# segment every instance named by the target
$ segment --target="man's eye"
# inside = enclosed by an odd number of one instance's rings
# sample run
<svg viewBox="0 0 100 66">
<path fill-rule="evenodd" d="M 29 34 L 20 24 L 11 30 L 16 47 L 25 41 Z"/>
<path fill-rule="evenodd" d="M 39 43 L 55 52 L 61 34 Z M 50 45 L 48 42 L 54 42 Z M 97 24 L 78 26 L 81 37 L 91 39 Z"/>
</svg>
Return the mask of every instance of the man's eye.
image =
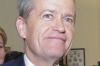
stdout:
<svg viewBox="0 0 100 66">
<path fill-rule="evenodd" d="M 43 15 L 43 18 L 46 20 L 52 20 L 53 19 L 53 15 L 51 14 L 47 14 Z"/>
<path fill-rule="evenodd" d="M 73 18 L 69 18 L 71 17 L 67 18 L 63 21 L 65 22 L 72 23 L 73 22 Z"/>
</svg>

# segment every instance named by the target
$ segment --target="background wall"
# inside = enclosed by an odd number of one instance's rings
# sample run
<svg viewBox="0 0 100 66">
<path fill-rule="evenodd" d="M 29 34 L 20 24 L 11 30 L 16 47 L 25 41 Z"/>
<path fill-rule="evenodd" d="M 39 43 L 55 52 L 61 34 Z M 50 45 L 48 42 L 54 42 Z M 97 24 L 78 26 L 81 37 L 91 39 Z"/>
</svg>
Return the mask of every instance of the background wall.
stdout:
<svg viewBox="0 0 100 66">
<path fill-rule="evenodd" d="M 86 54 L 85 52 L 86 56 L 85 54 L 86 62 L 86 66 L 98 65 L 97 64 L 97 63 L 100 59 L 100 20 L 99 22 L 100 16 L 98 15 L 100 12 L 98 9 L 99 9 L 98 5 L 99 7 L 100 2 L 97 1 L 100 1 L 100 0 L 76 0 L 77 6 L 77 15 L 76 22 L 75 31 L 75 35 L 73 43 L 73 48 L 85 48 Z"/>
<path fill-rule="evenodd" d="M 77 15 L 75 29 L 75 35 L 74 37 L 73 44 L 72 48 L 85 48 L 86 56 L 85 54 L 86 61 L 85 59 L 86 65 L 87 66 L 97 65 L 97 62 L 100 61 L 100 0 L 76 0 L 77 10 Z M 20 39 L 17 33 L 15 25 L 15 22 L 18 15 L 17 8 L 17 0 L 0 0 L 0 26 L 2 26 L 5 30 L 7 34 L 8 38 L 7 46 L 10 46 L 11 48 L 11 50 L 23 51 L 23 44 L 22 39 Z"/>
<path fill-rule="evenodd" d="M 98 0 L 98 6 L 99 6 L 98 14 L 99 13 L 98 17 L 99 16 L 99 25 L 100 25 L 100 0 Z M 99 30 L 99 39 L 100 39 L 100 30 Z M 100 47 L 100 41 L 99 41 L 99 47 Z M 100 29 L 100 26 L 99 26 Z M 100 48 L 99 49 L 100 50 Z M 99 52 L 100 53 L 100 52 Z M 100 55 L 100 54 L 99 55 Z M 100 59 L 99 60 L 100 60 Z"/>
<path fill-rule="evenodd" d="M 7 46 L 10 46 L 12 51 L 13 50 L 23 51 L 22 47 L 23 49 L 23 45 L 22 42 L 17 33 L 15 25 L 15 22 L 18 14 L 17 9 L 17 0 L 0 0 L 0 26 L 2 26 L 5 30 L 6 34 L 7 32 L 8 39 Z"/>
</svg>

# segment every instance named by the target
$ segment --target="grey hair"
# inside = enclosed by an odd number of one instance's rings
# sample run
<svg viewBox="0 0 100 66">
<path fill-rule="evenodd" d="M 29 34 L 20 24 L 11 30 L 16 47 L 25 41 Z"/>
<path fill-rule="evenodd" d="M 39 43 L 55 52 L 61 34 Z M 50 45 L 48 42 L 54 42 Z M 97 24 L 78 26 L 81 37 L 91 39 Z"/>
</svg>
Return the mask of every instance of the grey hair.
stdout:
<svg viewBox="0 0 100 66">
<path fill-rule="evenodd" d="M 34 6 L 33 0 L 18 0 L 18 4 L 19 16 L 23 17 L 25 20 L 27 19 L 31 11 L 33 10 Z"/>
</svg>

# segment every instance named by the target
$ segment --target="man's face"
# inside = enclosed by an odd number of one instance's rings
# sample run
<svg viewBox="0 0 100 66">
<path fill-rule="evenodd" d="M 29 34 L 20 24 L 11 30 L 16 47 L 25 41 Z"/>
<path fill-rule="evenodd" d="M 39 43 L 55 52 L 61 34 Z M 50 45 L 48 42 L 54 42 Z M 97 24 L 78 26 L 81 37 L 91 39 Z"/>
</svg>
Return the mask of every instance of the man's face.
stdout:
<svg viewBox="0 0 100 66">
<path fill-rule="evenodd" d="M 44 56 L 42 57 L 48 56 L 53 58 L 54 57 L 61 57 L 65 54 L 67 53 L 70 48 L 73 35 L 74 27 L 75 10 L 74 4 L 73 0 L 35 0 L 35 4 L 36 8 L 30 13 L 28 20 L 26 24 L 26 42 L 28 46 L 29 49 L 30 47 L 30 51 L 34 54 L 40 56 Z"/>
</svg>

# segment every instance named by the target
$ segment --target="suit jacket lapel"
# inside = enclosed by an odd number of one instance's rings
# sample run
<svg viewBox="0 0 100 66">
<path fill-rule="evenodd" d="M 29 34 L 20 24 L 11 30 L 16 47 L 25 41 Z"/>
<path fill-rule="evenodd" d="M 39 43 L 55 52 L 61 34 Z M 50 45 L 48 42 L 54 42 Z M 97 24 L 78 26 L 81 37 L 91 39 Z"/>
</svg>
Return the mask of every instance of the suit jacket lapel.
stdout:
<svg viewBox="0 0 100 66">
<path fill-rule="evenodd" d="M 24 55 L 22 55 L 22 56 L 15 60 L 14 62 L 15 62 L 13 66 L 25 66 L 24 59 Z"/>
</svg>

